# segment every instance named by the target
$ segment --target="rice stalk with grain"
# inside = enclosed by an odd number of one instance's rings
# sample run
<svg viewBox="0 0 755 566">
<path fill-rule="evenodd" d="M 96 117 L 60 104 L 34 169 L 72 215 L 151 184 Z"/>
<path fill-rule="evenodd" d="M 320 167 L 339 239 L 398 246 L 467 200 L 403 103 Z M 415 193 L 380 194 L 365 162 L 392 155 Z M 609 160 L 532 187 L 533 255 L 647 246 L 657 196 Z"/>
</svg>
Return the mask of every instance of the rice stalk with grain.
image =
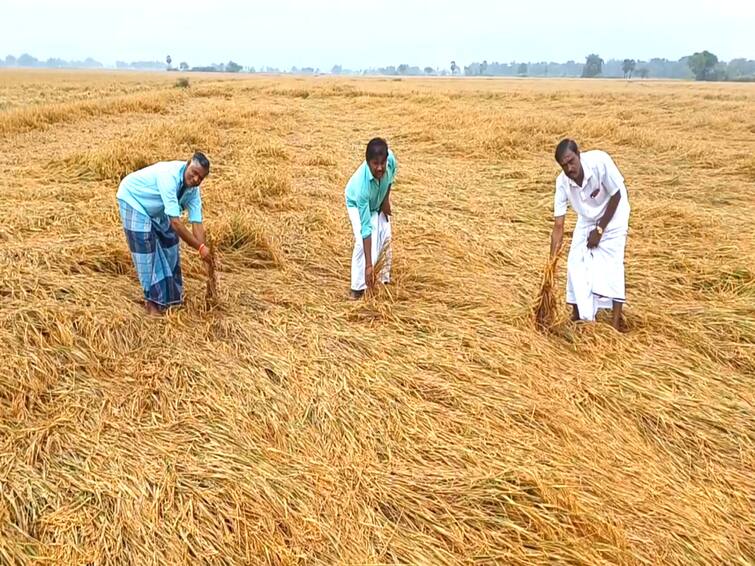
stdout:
<svg viewBox="0 0 755 566">
<path fill-rule="evenodd" d="M 556 254 L 550 256 L 545 266 L 539 291 L 533 306 L 533 318 L 538 328 L 545 331 L 550 331 L 557 322 L 558 308 L 558 302 L 555 284 L 556 272 L 559 258 L 561 254 L 561 247 Z"/>
</svg>

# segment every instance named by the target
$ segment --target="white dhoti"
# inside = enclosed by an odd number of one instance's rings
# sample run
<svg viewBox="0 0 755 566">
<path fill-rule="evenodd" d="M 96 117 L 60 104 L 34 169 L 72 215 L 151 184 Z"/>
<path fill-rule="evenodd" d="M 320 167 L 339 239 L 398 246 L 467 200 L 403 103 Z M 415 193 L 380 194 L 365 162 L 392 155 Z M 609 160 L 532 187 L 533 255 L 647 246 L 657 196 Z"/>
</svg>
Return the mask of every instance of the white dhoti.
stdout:
<svg viewBox="0 0 755 566">
<path fill-rule="evenodd" d="M 591 226 L 583 227 L 578 226 L 574 232 L 567 263 L 567 289 L 566 293 L 567 303 L 577 305 L 581 320 L 594 321 L 599 308 L 612 308 L 614 302 L 625 302 L 624 256 L 627 234 L 626 226 L 605 231 L 597 247 L 592 249 L 587 248 L 588 234 L 595 228 Z"/>
<path fill-rule="evenodd" d="M 361 234 L 361 222 L 358 209 L 354 207 L 347 207 L 349 218 L 351 222 L 355 240 L 351 268 L 351 290 L 360 291 L 366 289 L 365 274 L 365 261 L 363 240 Z M 373 267 L 377 261 L 382 250 L 389 243 L 391 236 L 391 223 L 384 213 L 373 212 L 371 216 L 372 233 L 371 238 L 371 256 Z M 377 280 L 383 283 L 389 283 L 392 255 L 391 247 L 386 250 L 384 263 L 381 272 L 377 276 Z"/>
</svg>

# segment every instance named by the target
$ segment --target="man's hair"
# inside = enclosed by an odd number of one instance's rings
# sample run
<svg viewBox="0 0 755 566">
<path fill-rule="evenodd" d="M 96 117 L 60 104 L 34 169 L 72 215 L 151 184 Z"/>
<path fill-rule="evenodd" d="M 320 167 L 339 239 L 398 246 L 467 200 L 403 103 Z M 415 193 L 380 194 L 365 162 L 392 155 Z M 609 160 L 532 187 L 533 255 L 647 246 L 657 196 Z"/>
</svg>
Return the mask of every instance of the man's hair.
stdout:
<svg viewBox="0 0 755 566">
<path fill-rule="evenodd" d="M 567 151 L 571 151 L 579 156 L 579 150 L 576 142 L 572 139 L 567 138 L 560 141 L 556 148 L 555 153 L 555 157 L 556 161 L 560 164 L 562 159 L 564 155 Z"/>
<path fill-rule="evenodd" d="M 193 155 L 190 161 L 194 162 L 200 166 L 204 169 L 209 173 L 210 169 L 210 163 L 208 159 L 204 153 L 197 151 Z"/>
<path fill-rule="evenodd" d="M 368 144 L 366 150 L 366 160 L 369 161 L 381 157 L 387 158 L 388 154 L 388 144 L 384 139 L 380 138 L 373 138 Z"/>
</svg>

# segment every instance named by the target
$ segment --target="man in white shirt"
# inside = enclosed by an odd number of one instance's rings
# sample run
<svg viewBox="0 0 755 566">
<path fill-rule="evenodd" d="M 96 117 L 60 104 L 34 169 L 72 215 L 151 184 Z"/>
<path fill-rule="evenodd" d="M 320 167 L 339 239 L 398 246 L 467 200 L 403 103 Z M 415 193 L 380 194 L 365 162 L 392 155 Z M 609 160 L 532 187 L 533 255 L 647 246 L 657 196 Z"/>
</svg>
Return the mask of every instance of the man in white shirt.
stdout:
<svg viewBox="0 0 755 566">
<path fill-rule="evenodd" d="M 597 150 L 580 153 L 576 141 L 564 138 L 556 147 L 555 157 L 563 171 L 557 178 L 554 205 L 554 225 L 551 238 L 551 255 L 557 254 L 563 240 L 565 215 L 569 204 L 576 212 L 578 217 L 567 262 L 567 303 L 573 306 L 573 320 L 593 321 L 599 308 L 613 308 L 612 324 L 618 330 L 625 331 L 622 315 L 622 307 L 625 300 L 624 257 L 630 209 L 627 192 L 622 175 L 608 154 Z"/>
</svg>

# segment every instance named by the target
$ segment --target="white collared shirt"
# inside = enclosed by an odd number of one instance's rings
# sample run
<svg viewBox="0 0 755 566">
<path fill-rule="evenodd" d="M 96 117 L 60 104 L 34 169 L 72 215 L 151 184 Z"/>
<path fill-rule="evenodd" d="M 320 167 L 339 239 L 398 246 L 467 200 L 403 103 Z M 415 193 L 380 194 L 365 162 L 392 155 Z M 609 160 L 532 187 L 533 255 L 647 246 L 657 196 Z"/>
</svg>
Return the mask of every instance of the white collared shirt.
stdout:
<svg viewBox="0 0 755 566">
<path fill-rule="evenodd" d="M 620 191 L 621 199 L 614 215 L 606 230 L 617 228 L 627 228 L 630 209 L 627 193 L 623 177 L 609 155 L 601 150 L 593 150 L 581 153 L 580 158 L 584 174 L 584 179 L 581 187 L 561 172 L 556 181 L 556 188 L 554 202 L 554 217 L 565 216 L 569 204 L 575 210 L 578 216 L 578 227 L 595 226 L 605 213 L 610 197 Z"/>
</svg>

